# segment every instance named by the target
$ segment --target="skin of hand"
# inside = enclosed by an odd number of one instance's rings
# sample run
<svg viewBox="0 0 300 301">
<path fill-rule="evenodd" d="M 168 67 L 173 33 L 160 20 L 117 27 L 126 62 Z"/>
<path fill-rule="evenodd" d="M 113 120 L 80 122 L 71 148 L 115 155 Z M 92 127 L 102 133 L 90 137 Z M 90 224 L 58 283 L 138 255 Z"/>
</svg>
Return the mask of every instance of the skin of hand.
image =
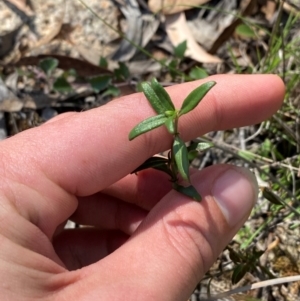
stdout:
<svg viewBox="0 0 300 301">
<path fill-rule="evenodd" d="M 167 175 L 151 169 L 135 174 L 129 173 L 151 156 L 169 148 L 171 144 L 170 136 L 163 127 L 139 137 L 133 141 L 128 142 L 128 132 L 140 121 L 155 114 L 143 94 L 137 93 L 111 102 L 105 106 L 84 112 L 63 114 L 36 128 L 25 131 L 0 143 L 0 300 L 187 300 L 194 288 L 247 218 L 257 198 L 258 189 L 255 179 L 249 171 L 235 166 L 215 165 L 200 171 L 193 171 L 192 182 L 204 199 L 198 203 L 172 190 Z M 208 79 L 218 82 L 195 110 L 181 118 L 179 126 L 181 135 L 186 141 L 209 132 L 259 123 L 274 114 L 280 106 L 284 97 L 284 85 L 279 77 L 272 75 L 218 75 Z M 187 94 L 207 79 L 174 86 L 167 89 L 178 108 Z M 69 219 L 92 227 L 64 230 L 64 224 Z"/>
</svg>

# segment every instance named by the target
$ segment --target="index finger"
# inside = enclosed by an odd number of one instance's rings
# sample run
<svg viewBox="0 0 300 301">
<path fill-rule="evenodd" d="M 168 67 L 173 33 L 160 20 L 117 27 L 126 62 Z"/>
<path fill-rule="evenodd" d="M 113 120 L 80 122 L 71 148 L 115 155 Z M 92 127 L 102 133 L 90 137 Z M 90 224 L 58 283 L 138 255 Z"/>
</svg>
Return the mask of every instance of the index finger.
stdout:
<svg viewBox="0 0 300 301">
<path fill-rule="evenodd" d="M 26 157 L 26 167 L 30 166 L 29 161 L 38 162 L 41 169 L 45 171 L 48 177 L 69 192 L 82 196 L 92 194 L 108 186 L 134 170 L 141 163 L 152 155 L 170 148 L 171 144 L 171 137 L 164 127 L 155 130 L 145 134 L 130 142 L 127 135 L 133 127 L 142 120 L 155 114 L 155 113 L 142 93 L 137 93 L 111 102 L 105 106 L 85 112 L 75 114 L 44 125 L 33 130 L 22 133 L 14 138 L 6 141 L 7 144 L 14 143 L 14 149 L 17 149 L 16 144 L 21 143 L 23 150 L 19 160 Z M 196 109 L 181 118 L 179 127 L 182 137 L 186 140 L 194 138 L 210 131 L 221 130 L 258 123 L 272 115 L 281 105 L 284 93 L 284 87 L 280 78 L 272 75 L 219 75 L 203 80 L 174 86 L 167 89 L 176 107 L 180 107 L 183 100 L 192 89 L 209 80 L 214 80 L 218 83 L 206 96 Z"/>
<path fill-rule="evenodd" d="M 171 138 L 166 129 L 162 127 L 145 134 L 130 142 L 127 137 L 131 129 L 138 123 L 144 119 L 155 114 L 148 102 L 142 94 L 138 93 L 114 101 L 102 107 L 85 112 L 67 115 L 37 128 L 23 132 L 2 142 L 0 146 L 0 179 L 1 193 L 18 207 L 18 211 L 29 220 L 38 226 L 48 237 L 52 236 L 57 226 L 62 223 L 76 210 L 78 203 L 76 196 L 87 196 L 102 190 L 131 172 L 145 160 L 156 153 L 171 148 Z M 284 86 L 279 77 L 271 75 L 219 75 L 205 80 L 187 83 L 167 88 L 176 108 L 179 108 L 184 98 L 196 87 L 207 80 L 214 80 L 218 83 L 206 96 L 197 108 L 181 118 L 179 126 L 179 130 L 183 139 L 191 139 L 210 131 L 242 126 L 257 123 L 271 116 L 281 105 L 284 94 Z"/>
</svg>

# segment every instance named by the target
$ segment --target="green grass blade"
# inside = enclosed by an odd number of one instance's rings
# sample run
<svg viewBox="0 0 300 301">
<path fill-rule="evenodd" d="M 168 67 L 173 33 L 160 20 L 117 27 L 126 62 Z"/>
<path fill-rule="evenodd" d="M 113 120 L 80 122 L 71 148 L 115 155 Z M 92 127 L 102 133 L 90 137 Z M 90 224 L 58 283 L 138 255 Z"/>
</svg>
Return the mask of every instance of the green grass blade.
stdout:
<svg viewBox="0 0 300 301">
<path fill-rule="evenodd" d="M 44 71 L 46 75 L 50 76 L 51 74 L 54 70 L 59 65 L 59 61 L 56 59 L 51 57 L 51 56 L 49 57 L 44 59 L 39 62 L 39 67 Z"/>
<path fill-rule="evenodd" d="M 168 118 L 164 115 L 166 114 L 161 114 L 146 119 L 137 125 L 130 131 L 129 136 L 129 140 L 132 140 L 140 135 L 158 127 L 164 124 L 167 119 Z"/>
<path fill-rule="evenodd" d="M 244 264 L 240 264 L 236 266 L 233 272 L 231 279 L 232 283 L 235 284 L 239 282 L 249 270 L 249 266 Z"/>
<path fill-rule="evenodd" d="M 191 92 L 185 99 L 179 112 L 179 116 L 180 116 L 189 112 L 194 109 L 209 91 L 216 83 L 217 82 L 211 81 L 210 81 L 203 84 Z"/>
<path fill-rule="evenodd" d="M 183 179 L 189 181 L 190 183 L 189 172 L 189 166 L 188 151 L 186 146 L 184 142 L 180 137 L 176 136 L 174 140 L 173 147 L 174 156 L 177 167 L 179 172 Z"/>
</svg>

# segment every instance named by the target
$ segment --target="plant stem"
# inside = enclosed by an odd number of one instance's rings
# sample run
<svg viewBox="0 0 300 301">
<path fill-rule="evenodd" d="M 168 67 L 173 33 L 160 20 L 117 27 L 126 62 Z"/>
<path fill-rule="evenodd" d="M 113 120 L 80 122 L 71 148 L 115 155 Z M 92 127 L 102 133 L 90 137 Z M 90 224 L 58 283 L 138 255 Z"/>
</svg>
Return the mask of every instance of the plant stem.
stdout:
<svg viewBox="0 0 300 301">
<path fill-rule="evenodd" d="M 172 170 L 173 176 L 172 180 L 173 184 L 178 182 L 178 178 L 177 173 L 178 175 L 178 170 L 177 165 L 175 159 L 175 155 L 173 150 L 173 146 L 172 144 L 170 151 L 170 169 Z M 174 119 L 174 131 L 173 138 L 174 136 L 173 142 L 175 141 L 176 137 L 180 136 L 179 135 L 178 128 L 178 113 L 177 113 L 175 118 Z"/>
</svg>

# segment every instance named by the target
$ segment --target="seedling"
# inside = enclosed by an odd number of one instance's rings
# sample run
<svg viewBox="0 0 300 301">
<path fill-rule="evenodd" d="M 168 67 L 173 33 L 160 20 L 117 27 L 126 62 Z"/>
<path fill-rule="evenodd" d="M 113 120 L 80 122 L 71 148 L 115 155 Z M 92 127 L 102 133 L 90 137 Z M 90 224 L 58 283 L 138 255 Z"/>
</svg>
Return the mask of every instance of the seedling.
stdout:
<svg viewBox="0 0 300 301">
<path fill-rule="evenodd" d="M 155 111 L 158 115 L 146 119 L 134 127 L 129 134 L 129 140 L 133 140 L 140 135 L 159 127 L 165 125 L 168 131 L 173 137 L 173 142 L 167 158 L 155 156 L 147 160 L 133 172 L 135 173 L 147 168 L 154 168 L 168 174 L 171 179 L 173 189 L 183 194 L 192 198 L 197 201 L 201 201 L 201 196 L 193 186 L 190 180 L 189 168 L 190 162 L 189 158 L 192 153 L 189 154 L 188 148 L 180 137 L 180 134 L 178 130 L 178 121 L 181 116 L 193 110 L 216 83 L 217 82 L 211 81 L 207 82 L 198 87 L 189 94 L 185 99 L 180 109 L 176 109 L 167 91 L 158 83 L 156 79 L 152 79 L 151 83 L 147 82 L 143 82 L 141 85 L 141 89 Z M 199 143 L 197 149 L 202 151 L 212 146 L 208 143 L 207 143 Z M 183 185 L 179 184 L 179 174 L 187 185 Z"/>
</svg>

